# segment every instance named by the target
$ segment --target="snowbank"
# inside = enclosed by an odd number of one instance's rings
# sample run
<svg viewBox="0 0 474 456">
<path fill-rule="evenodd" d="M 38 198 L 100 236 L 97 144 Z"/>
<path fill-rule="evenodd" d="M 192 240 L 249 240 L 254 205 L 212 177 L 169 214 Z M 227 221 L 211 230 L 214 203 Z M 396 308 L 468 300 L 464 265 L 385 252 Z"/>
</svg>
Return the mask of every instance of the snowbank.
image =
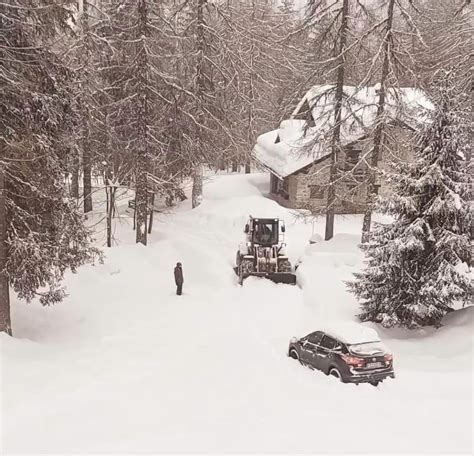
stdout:
<svg viewBox="0 0 474 456">
<path fill-rule="evenodd" d="M 394 356 L 397 378 L 378 386 L 341 384 L 322 374 L 304 368 L 286 356 L 289 337 L 313 332 L 328 322 L 356 322 L 357 304 L 343 284 L 363 262 L 358 246 L 361 224 L 361 216 L 336 217 L 334 240 L 308 245 L 312 233 L 324 233 L 324 218 L 313 223 L 295 219 L 289 211 L 263 196 L 268 190 L 268 174 L 221 176 L 206 181 L 203 204 L 192 211 L 187 200 L 172 214 L 157 214 L 148 247 L 135 245 L 131 218 L 125 215 L 115 223 L 115 236 L 121 243 L 107 251 L 105 264 L 85 267 L 67 276 L 68 298 L 61 304 L 48 308 L 12 300 L 14 339 L 1 336 L 3 437 L 3 452 L 40 453 L 369 453 L 469 453 L 472 449 L 472 307 L 446 317 L 446 327 L 414 332 L 376 329 Z M 286 219 L 288 251 L 293 262 L 300 257 L 304 260 L 298 271 L 303 289 L 250 277 L 241 288 L 232 269 L 238 243 L 242 240 L 244 224 L 249 213 L 255 216 L 277 216 Z M 177 260 L 184 264 L 184 296 L 176 297 L 172 270 Z M 97 230 L 97 243 L 102 245 L 105 233 Z"/>
</svg>

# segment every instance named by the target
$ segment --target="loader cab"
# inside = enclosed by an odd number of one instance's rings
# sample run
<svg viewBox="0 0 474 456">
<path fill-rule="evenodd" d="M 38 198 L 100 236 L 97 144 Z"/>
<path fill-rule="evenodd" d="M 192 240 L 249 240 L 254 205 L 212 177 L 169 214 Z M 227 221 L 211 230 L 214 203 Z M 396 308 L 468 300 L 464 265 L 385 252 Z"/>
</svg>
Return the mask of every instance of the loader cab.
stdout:
<svg viewBox="0 0 474 456">
<path fill-rule="evenodd" d="M 279 240 L 279 219 L 252 219 L 251 224 L 249 228 L 249 233 L 251 237 L 251 241 L 256 244 L 263 246 L 270 246 L 278 244 Z"/>
</svg>

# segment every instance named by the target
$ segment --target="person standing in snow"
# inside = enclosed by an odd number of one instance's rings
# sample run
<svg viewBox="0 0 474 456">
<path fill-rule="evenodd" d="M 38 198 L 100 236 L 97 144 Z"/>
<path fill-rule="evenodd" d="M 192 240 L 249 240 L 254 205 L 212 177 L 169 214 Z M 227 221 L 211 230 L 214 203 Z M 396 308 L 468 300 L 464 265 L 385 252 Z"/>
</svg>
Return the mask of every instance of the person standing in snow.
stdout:
<svg viewBox="0 0 474 456">
<path fill-rule="evenodd" d="M 184 280 L 183 277 L 182 265 L 179 261 L 174 269 L 175 282 L 177 287 L 176 295 L 181 295 L 182 293 L 182 289 Z"/>
</svg>

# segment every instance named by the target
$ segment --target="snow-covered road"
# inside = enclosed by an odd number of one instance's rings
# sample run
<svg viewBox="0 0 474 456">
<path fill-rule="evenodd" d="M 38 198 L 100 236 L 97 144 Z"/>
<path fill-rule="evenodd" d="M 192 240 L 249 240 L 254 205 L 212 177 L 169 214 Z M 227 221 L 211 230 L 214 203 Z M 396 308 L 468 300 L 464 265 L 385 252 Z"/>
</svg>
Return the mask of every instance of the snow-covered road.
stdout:
<svg viewBox="0 0 474 456">
<path fill-rule="evenodd" d="M 456 312 L 444 329 L 409 332 L 397 330 L 378 331 L 394 352 L 397 377 L 376 388 L 369 385 L 346 385 L 302 367 L 285 355 L 289 337 L 314 331 L 324 319 L 353 320 L 358 306 L 343 284 L 362 263 L 357 246 L 360 227 L 359 217 L 339 217 L 336 222 L 337 237 L 329 243 L 307 245 L 313 230 L 312 223 L 294 219 L 290 212 L 263 196 L 268 178 L 264 175 L 218 176 L 206 185 L 203 205 L 191 212 L 186 201 L 174 214 L 157 216 L 148 247 L 136 246 L 127 222 L 116 233 L 125 243 L 108 251 L 105 264 L 84 268 L 67 279 L 69 298 L 53 309 L 13 302 L 14 340 L 2 335 L 2 439 L 4 452 L 61 453 L 189 452 L 394 453 L 472 452 L 473 309 Z M 286 219 L 288 245 L 291 259 L 304 258 L 298 274 L 302 288 L 251 278 L 239 287 L 232 269 L 238 243 L 248 214 Z M 183 297 L 174 295 L 173 268 L 177 260 L 183 262 L 185 281 Z M 323 219 L 315 225 L 316 232 L 323 233 Z"/>
</svg>

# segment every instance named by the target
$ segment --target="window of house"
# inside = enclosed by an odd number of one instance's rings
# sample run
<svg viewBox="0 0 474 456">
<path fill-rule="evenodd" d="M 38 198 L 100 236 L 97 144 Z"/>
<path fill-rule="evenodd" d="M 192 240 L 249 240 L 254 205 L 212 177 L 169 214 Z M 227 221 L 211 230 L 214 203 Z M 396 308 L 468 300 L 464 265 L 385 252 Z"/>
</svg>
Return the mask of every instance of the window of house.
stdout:
<svg viewBox="0 0 474 456">
<path fill-rule="evenodd" d="M 278 142 L 282 142 L 281 141 L 279 134 L 278 134 L 276 139 L 275 140 L 275 144 L 280 143 Z"/>
<path fill-rule="evenodd" d="M 324 187 L 320 185 L 311 185 L 310 188 L 310 198 L 313 199 L 323 199 L 324 197 Z"/>
<path fill-rule="evenodd" d="M 375 186 L 374 184 L 374 191 L 376 195 L 379 193 L 380 188 L 380 184 L 376 184 Z"/>
<path fill-rule="evenodd" d="M 346 155 L 346 162 L 355 165 L 359 162 L 360 159 L 362 154 L 362 150 L 360 149 L 348 148 L 345 153 Z"/>
<path fill-rule="evenodd" d="M 364 168 L 359 164 L 362 154 L 362 149 L 355 149 L 351 146 L 345 149 L 345 158 L 343 166 L 345 172 L 351 172 L 358 177 L 362 177 L 365 173 Z"/>
</svg>

